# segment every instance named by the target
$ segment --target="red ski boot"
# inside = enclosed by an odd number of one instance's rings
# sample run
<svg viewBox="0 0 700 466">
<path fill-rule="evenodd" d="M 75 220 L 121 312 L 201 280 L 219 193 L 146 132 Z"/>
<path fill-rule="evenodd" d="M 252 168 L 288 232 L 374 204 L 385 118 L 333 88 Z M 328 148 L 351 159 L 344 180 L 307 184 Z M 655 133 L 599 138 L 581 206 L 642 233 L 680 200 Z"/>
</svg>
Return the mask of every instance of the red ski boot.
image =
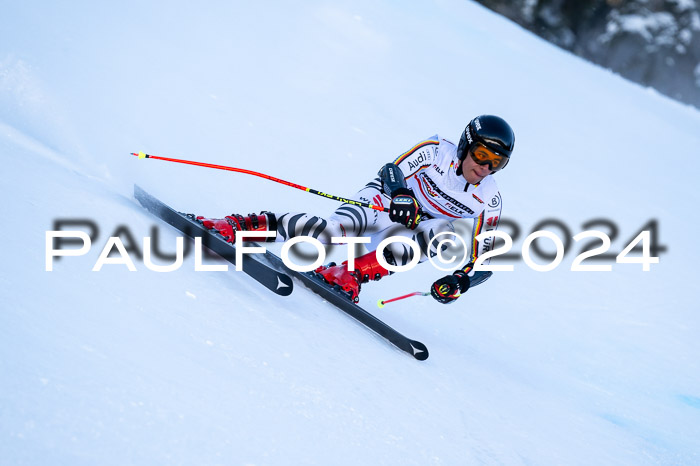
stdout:
<svg viewBox="0 0 700 466">
<path fill-rule="evenodd" d="M 212 219 L 197 215 L 196 219 L 208 229 L 216 231 L 222 235 L 227 242 L 235 243 L 235 231 L 276 231 L 276 218 L 274 214 L 267 212 L 261 212 L 261 214 L 250 214 L 246 217 L 239 214 L 233 214 L 222 219 Z M 276 239 L 273 237 L 259 240 L 262 241 L 272 242 Z"/>
<path fill-rule="evenodd" d="M 327 266 L 322 266 L 316 269 L 315 273 L 319 275 L 328 283 L 347 294 L 350 299 L 355 303 L 359 302 L 359 294 L 362 283 L 366 283 L 371 280 L 378 280 L 391 273 L 377 262 L 375 252 L 373 251 L 365 255 L 355 259 L 355 271 L 348 271 L 347 260 L 340 265 L 332 263 Z"/>
</svg>

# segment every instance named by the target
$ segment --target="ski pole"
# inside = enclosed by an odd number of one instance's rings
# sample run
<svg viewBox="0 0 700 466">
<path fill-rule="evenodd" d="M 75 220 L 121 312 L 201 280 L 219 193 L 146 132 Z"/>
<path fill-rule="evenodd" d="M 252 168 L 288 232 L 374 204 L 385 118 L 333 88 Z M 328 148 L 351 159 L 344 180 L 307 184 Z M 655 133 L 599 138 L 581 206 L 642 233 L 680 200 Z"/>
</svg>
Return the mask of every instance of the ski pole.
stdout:
<svg viewBox="0 0 700 466">
<path fill-rule="evenodd" d="M 428 292 L 422 292 L 418 291 L 416 292 L 410 293 L 405 295 L 385 300 L 379 300 L 377 304 L 379 308 L 382 308 L 388 303 L 404 299 L 415 296 L 427 296 L 431 294 Z"/>
<path fill-rule="evenodd" d="M 364 202 L 354 200 L 326 193 L 294 183 L 251 170 L 188 160 L 163 157 L 146 154 L 142 152 L 130 154 L 142 159 L 147 158 L 193 165 L 247 174 L 256 176 L 279 183 L 320 196 L 341 202 L 385 212 L 389 212 L 388 208 Z"/>
</svg>

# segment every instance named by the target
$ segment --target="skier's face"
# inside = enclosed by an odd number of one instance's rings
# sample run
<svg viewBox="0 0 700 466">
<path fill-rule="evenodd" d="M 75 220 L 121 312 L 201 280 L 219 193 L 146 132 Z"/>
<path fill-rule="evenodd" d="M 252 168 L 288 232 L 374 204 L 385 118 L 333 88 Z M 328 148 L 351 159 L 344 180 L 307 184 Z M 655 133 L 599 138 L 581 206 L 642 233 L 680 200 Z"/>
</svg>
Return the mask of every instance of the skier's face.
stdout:
<svg viewBox="0 0 700 466">
<path fill-rule="evenodd" d="M 462 164 L 462 173 L 467 182 L 471 184 L 476 184 L 480 182 L 487 176 L 492 172 L 488 165 L 480 165 L 476 163 L 470 155 L 465 158 Z"/>
</svg>

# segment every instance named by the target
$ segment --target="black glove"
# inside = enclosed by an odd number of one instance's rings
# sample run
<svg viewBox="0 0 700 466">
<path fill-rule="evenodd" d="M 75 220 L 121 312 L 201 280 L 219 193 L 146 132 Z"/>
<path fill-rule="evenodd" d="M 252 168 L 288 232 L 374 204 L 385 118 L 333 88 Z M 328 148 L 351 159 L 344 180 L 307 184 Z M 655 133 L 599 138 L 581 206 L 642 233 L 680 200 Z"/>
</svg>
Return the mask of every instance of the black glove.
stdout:
<svg viewBox="0 0 700 466">
<path fill-rule="evenodd" d="M 416 228 L 420 221 L 422 216 L 422 212 L 418 203 L 414 196 L 412 191 L 406 188 L 398 188 L 392 194 L 392 199 L 389 213 L 390 219 L 394 222 L 399 223 L 412 230 Z"/>
<path fill-rule="evenodd" d="M 446 304 L 454 302 L 459 296 L 467 291 L 470 285 L 470 280 L 468 275 L 462 270 L 458 270 L 453 273 L 442 278 L 434 282 L 431 288 L 431 293 L 432 297 L 442 304 Z"/>
</svg>

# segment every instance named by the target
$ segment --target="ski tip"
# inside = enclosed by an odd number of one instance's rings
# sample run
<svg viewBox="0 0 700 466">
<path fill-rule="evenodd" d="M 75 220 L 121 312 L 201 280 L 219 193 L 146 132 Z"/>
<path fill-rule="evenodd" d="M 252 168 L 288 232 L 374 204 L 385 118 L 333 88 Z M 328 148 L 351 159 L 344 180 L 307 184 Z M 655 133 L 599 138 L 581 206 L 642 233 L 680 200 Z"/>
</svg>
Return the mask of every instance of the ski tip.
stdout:
<svg viewBox="0 0 700 466">
<path fill-rule="evenodd" d="M 411 347 L 412 353 L 415 359 L 422 361 L 428 359 L 429 353 L 427 347 L 423 343 L 413 340 L 409 341 Z"/>
<path fill-rule="evenodd" d="M 382 308 L 386 306 L 385 305 L 384 301 L 380 299 L 381 300 L 378 300 L 377 304 L 378 308 Z"/>
<path fill-rule="evenodd" d="M 292 278 L 285 274 L 279 273 L 277 275 L 277 285 L 274 291 L 279 295 L 284 296 L 288 296 L 292 293 L 293 289 L 293 283 Z"/>
</svg>

